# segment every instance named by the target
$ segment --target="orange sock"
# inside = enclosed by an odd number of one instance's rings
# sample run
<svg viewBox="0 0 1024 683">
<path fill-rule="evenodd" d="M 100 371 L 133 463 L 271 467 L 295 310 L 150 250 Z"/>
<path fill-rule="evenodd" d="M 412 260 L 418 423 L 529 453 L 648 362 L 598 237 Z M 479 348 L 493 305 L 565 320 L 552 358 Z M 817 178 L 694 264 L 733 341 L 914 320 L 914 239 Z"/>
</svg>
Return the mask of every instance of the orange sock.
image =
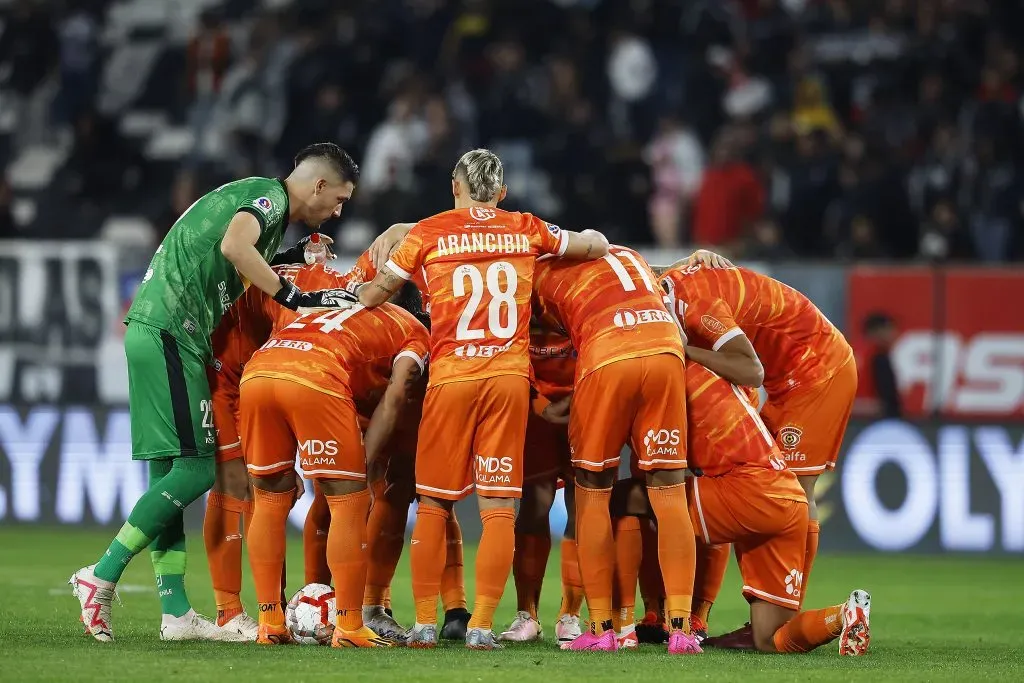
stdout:
<svg viewBox="0 0 1024 683">
<path fill-rule="evenodd" d="M 410 554 L 413 595 L 415 602 L 417 624 L 437 624 L 437 600 L 444 568 L 446 529 L 449 513 L 443 508 L 422 504 L 418 507 L 416 521 L 412 535 Z"/>
<path fill-rule="evenodd" d="M 243 537 L 247 539 L 251 538 L 250 531 L 254 511 L 255 501 L 251 499 L 243 502 L 243 507 L 242 511 L 243 515 L 242 519 Z"/>
<path fill-rule="evenodd" d="M 776 650 L 781 653 L 802 653 L 810 651 L 837 638 L 840 634 L 842 627 L 842 613 L 843 605 L 836 605 L 826 608 L 798 613 L 788 622 L 778 629 L 774 635 L 773 640 Z"/>
<path fill-rule="evenodd" d="M 612 627 L 612 601 L 615 549 L 609 508 L 611 489 L 592 489 L 583 487 L 576 483 L 576 535 L 581 575 L 593 632 L 599 635 Z"/>
<path fill-rule="evenodd" d="M 627 516 L 614 520 L 615 529 L 614 533 L 616 562 L 615 567 L 615 578 L 617 590 L 616 612 L 618 629 L 635 622 L 635 600 L 637 583 L 642 555 L 642 542 L 640 530 L 640 521 L 637 517 Z"/>
<path fill-rule="evenodd" d="M 644 519 L 639 521 L 642 543 L 642 558 L 640 567 L 639 582 L 641 596 L 643 600 L 645 613 L 654 613 L 660 618 L 664 618 L 664 604 L 665 588 L 658 556 L 658 532 L 652 520 Z"/>
<path fill-rule="evenodd" d="M 802 606 L 804 595 L 806 597 L 809 578 L 816 556 L 819 544 L 820 530 L 820 524 L 817 519 L 809 520 L 806 543 L 800 601 Z"/>
<path fill-rule="evenodd" d="M 363 606 L 384 606 L 386 593 L 392 579 L 403 549 L 408 506 L 397 506 L 385 496 L 386 483 L 383 479 L 371 484 L 373 500 L 367 525 L 368 555 L 368 564 L 366 586 L 363 598 Z"/>
<path fill-rule="evenodd" d="M 240 520 L 244 505 L 243 501 L 223 493 L 211 492 L 208 497 L 203 530 L 204 540 L 218 614 L 226 616 L 231 612 L 238 613 L 242 611 L 242 604 L 240 599 L 241 579 L 242 536 L 240 532 Z"/>
<path fill-rule="evenodd" d="M 513 563 L 513 573 L 516 589 L 518 610 L 528 612 L 535 620 L 544 576 L 551 547 L 551 539 L 550 532 L 539 534 L 515 534 L 515 551 Z"/>
<path fill-rule="evenodd" d="M 512 568 L 515 546 L 515 512 L 512 507 L 506 508 L 494 508 L 481 511 L 482 532 L 477 555 L 475 571 L 476 581 L 476 594 L 472 616 L 469 623 L 469 628 L 491 629 L 494 613 L 501 598 Z"/>
<path fill-rule="evenodd" d="M 281 606 L 282 576 L 286 546 L 286 523 L 294 498 L 294 493 L 274 493 L 254 488 L 254 510 L 250 527 L 249 546 L 249 556 L 259 607 L 259 623 L 277 626 L 284 625 L 284 616 Z"/>
<path fill-rule="evenodd" d="M 731 548 L 730 544 L 709 545 L 702 542 L 696 542 L 696 553 L 695 578 L 693 591 L 692 614 L 706 625 L 708 621 L 710 610 L 714 603 L 720 590 L 727 567 Z"/>
<path fill-rule="evenodd" d="M 327 559 L 334 581 L 337 613 L 336 626 L 346 631 L 359 630 L 363 625 L 361 608 L 367 568 L 366 555 L 366 522 L 371 500 L 368 488 L 354 493 L 337 496 L 325 496 L 330 512 L 330 527 L 327 546 Z"/>
<path fill-rule="evenodd" d="M 559 618 L 564 615 L 579 616 L 583 599 L 583 591 L 581 575 L 579 568 L 577 546 L 575 539 L 563 538 L 560 546 L 561 560 L 562 600 L 559 613 Z"/>
<path fill-rule="evenodd" d="M 331 584 L 331 571 L 327 561 L 327 550 L 329 529 L 331 522 L 331 514 L 328 503 L 318 484 L 314 483 L 315 492 L 313 500 L 306 517 L 303 529 L 304 572 L 306 584 L 314 583 Z"/>
<path fill-rule="evenodd" d="M 453 508 L 446 526 L 446 561 L 441 581 L 441 590 L 442 606 L 445 611 L 456 609 L 466 609 L 467 601 L 464 578 L 463 540 L 460 525 Z"/>
<path fill-rule="evenodd" d="M 666 614 L 671 629 L 689 632 L 689 622 L 695 574 L 695 539 L 687 506 L 684 484 L 664 487 L 648 487 L 648 497 L 659 523 L 658 546 L 658 555 L 665 587 L 665 606 Z"/>
</svg>

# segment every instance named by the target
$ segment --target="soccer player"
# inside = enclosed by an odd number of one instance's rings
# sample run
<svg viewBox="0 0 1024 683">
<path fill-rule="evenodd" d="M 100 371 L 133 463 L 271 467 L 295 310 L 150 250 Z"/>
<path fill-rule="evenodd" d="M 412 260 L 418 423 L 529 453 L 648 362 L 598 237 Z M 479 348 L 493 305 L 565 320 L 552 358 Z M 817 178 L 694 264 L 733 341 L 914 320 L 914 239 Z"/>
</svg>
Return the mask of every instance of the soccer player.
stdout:
<svg viewBox="0 0 1024 683">
<path fill-rule="evenodd" d="M 252 508 L 239 424 L 239 387 L 244 365 L 260 346 L 275 332 L 292 323 L 298 316 L 297 312 L 279 305 L 261 290 L 251 287 L 224 315 L 211 339 L 213 363 L 206 368 L 210 385 L 216 446 L 216 472 L 214 484 L 208 497 L 204 525 L 204 540 L 217 607 L 217 625 L 243 633 L 249 640 L 256 640 L 258 623 L 245 613 L 240 599 L 241 583 L 241 546 L 243 534 L 239 528 L 240 519 L 245 512 L 245 528 L 251 522 Z M 306 583 L 330 583 L 330 571 L 325 567 L 326 531 L 329 515 L 322 493 L 317 491 L 304 531 Z M 298 265 L 287 262 L 302 260 L 302 242 L 297 246 L 276 255 L 272 261 L 283 263 L 272 267 L 276 273 L 303 290 L 314 290 L 344 287 L 347 281 L 344 275 L 324 265 Z M 297 494 L 301 496 L 302 484 L 299 478 Z M 321 525 L 325 531 L 323 535 L 318 534 Z"/>
<path fill-rule="evenodd" d="M 592 624 L 591 629 L 570 643 L 567 649 L 613 651 L 618 645 L 613 625 L 614 544 L 609 505 L 623 446 L 630 442 L 638 459 L 637 467 L 645 473 L 651 504 L 663 526 L 659 539 L 659 557 L 667 592 L 666 605 L 670 623 L 669 652 L 683 654 L 701 652 L 689 629 L 695 550 L 683 483 L 686 465 L 686 420 L 684 348 L 675 319 L 666 310 L 655 276 L 637 252 L 614 245 L 602 260 L 584 264 L 550 261 L 539 262 L 534 284 L 535 297 L 545 318 L 556 320 L 569 334 L 579 354 L 569 422 L 569 438 L 576 485 L 576 538 L 583 585 Z"/>
<path fill-rule="evenodd" d="M 865 591 L 854 590 L 846 602 L 823 609 L 800 612 L 799 575 L 803 560 L 808 517 L 806 497 L 795 475 L 789 471 L 772 435 L 768 432 L 744 392 L 697 363 L 687 363 L 688 466 L 698 475 L 689 480 L 689 511 L 700 557 L 716 544 L 733 544 L 743 580 L 743 595 L 750 604 L 751 650 L 786 653 L 805 652 L 839 638 L 841 655 L 860 655 L 868 649 L 870 597 Z M 631 597 L 635 589 L 638 564 L 634 559 L 617 565 L 623 576 L 622 593 Z M 641 489 L 634 483 L 632 492 L 621 499 L 631 514 L 650 514 Z M 664 520 L 659 520 L 659 533 L 664 533 Z"/>
<path fill-rule="evenodd" d="M 476 488 L 483 526 L 476 567 L 477 594 L 466 640 L 467 648 L 490 650 L 499 647 L 492 632 L 493 616 L 511 569 L 514 549 L 514 501 L 521 496 L 523 447 L 530 398 L 528 345 L 533 273 L 537 257 L 545 253 L 579 259 L 598 258 L 608 249 L 606 239 L 596 232 L 573 233 L 526 214 L 506 212 L 496 206 L 506 195 L 500 159 L 487 149 L 464 153 L 454 169 L 451 185 L 455 209 L 418 222 L 371 282 L 358 290 L 360 304 L 378 306 L 417 271 L 424 272 L 431 306 L 431 365 L 416 459 L 416 489 L 421 497 L 410 551 L 417 619 L 407 642 L 411 647 L 434 647 L 437 641 L 436 604 L 444 563 L 445 529 L 453 504 Z"/>
<path fill-rule="evenodd" d="M 390 303 L 370 312 L 358 306 L 346 310 L 304 315 L 272 337 L 247 363 L 241 384 L 242 433 L 255 501 L 249 552 L 259 606 L 259 644 L 280 644 L 292 642 L 280 604 L 281 572 L 285 551 L 285 528 L 294 495 L 293 470 L 297 446 L 303 474 L 318 481 L 330 509 L 331 520 L 327 541 L 327 560 L 334 582 L 338 613 L 332 645 L 339 647 L 382 647 L 390 644 L 362 623 L 362 600 L 366 577 L 367 520 L 371 499 L 366 483 L 367 453 L 372 460 L 388 442 L 404 417 L 404 407 L 424 369 L 429 339 L 426 329 L 407 311 Z M 384 373 L 390 380 L 365 432 L 365 441 L 359 426 L 355 404 L 381 388 L 374 378 Z"/>
<path fill-rule="evenodd" d="M 277 250 L 289 221 L 301 221 L 312 227 L 341 212 L 358 179 L 358 167 L 338 146 L 323 142 L 306 148 L 297 155 L 295 168 L 286 179 L 250 178 L 225 184 L 200 198 L 177 220 L 157 250 L 126 317 L 125 346 L 128 366 L 133 458 L 149 461 L 150 487 L 137 502 L 128 519 L 98 561 L 75 572 L 69 581 L 80 604 L 80 617 L 87 631 L 99 641 L 113 641 L 110 607 L 117 582 L 131 558 L 150 546 L 162 610 L 161 638 L 168 640 L 240 640 L 244 637 L 199 617 L 192 609 L 183 587 L 186 561 L 182 510 L 212 487 L 215 471 L 215 441 L 210 390 L 205 369 L 211 358 L 211 336 L 223 314 L 251 283 L 288 308 L 332 305 L 336 292 L 303 292 L 273 271 L 267 261 Z"/>
<path fill-rule="evenodd" d="M 561 546 L 563 587 L 562 603 L 555 627 L 558 642 L 570 642 L 580 635 L 579 613 L 582 600 L 582 588 L 577 561 L 575 538 L 574 494 L 567 427 L 563 424 L 555 424 L 542 417 L 544 410 L 572 394 L 577 354 L 568 337 L 558 331 L 550 331 L 537 320 L 530 328 L 530 358 L 533 375 L 533 406 L 527 423 L 523 462 L 523 494 L 516 520 L 516 543 L 513 568 L 518 607 L 516 618 L 499 639 L 505 641 L 524 642 L 542 639 L 542 629 L 537 612 L 542 583 L 551 547 L 549 515 L 560 482 L 565 482 L 566 525 Z"/>
<path fill-rule="evenodd" d="M 819 525 L 814 493 L 817 476 L 835 465 L 856 392 L 857 374 L 852 349 L 843 336 L 803 294 L 769 277 L 726 263 L 730 268 L 712 268 L 702 263 L 681 264 L 666 271 L 661 280 L 674 296 L 689 339 L 687 356 L 734 384 L 753 388 L 763 383 L 768 397 L 760 415 L 784 455 L 789 469 L 798 476 L 810 506 L 805 558 L 799 567 L 797 595 L 806 595 L 807 582 L 818 549 Z M 712 549 L 704 584 L 695 588 L 698 617 L 706 623 L 728 561 L 728 546 Z M 717 255 L 709 254 L 703 258 L 708 261 Z"/>
<path fill-rule="evenodd" d="M 368 472 L 368 481 L 373 497 L 368 524 L 369 560 L 363 606 L 363 617 L 368 626 L 384 638 L 403 643 L 406 631 L 385 608 L 392 580 L 403 549 L 408 509 L 415 497 L 414 477 L 418 427 L 422 408 L 422 396 L 418 394 L 416 404 L 408 409 L 410 416 L 389 447 L 375 459 Z M 463 549 L 461 529 L 453 508 L 446 528 L 446 561 L 441 582 L 441 599 L 445 615 L 440 637 L 449 640 L 464 640 L 471 615 L 467 610 L 463 570 Z M 430 307 L 422 268 L 402 289 L 398 296 L 409 303 L 399 304 L 416 312 L 417 318 L 429 328 L 429 315 L 420 312 Z M 346 287 L 351 290 L 373 279 L 379 269 L 372 258 L 373 246 L 362 254 L 346 275 L 348 281 Z M 398 224 L 403 236 L 415 224 Z M 360 419 L 367 417 L 361 410 Z M 414 294 L 419 302 L 410 299 Z"/>
</svg>

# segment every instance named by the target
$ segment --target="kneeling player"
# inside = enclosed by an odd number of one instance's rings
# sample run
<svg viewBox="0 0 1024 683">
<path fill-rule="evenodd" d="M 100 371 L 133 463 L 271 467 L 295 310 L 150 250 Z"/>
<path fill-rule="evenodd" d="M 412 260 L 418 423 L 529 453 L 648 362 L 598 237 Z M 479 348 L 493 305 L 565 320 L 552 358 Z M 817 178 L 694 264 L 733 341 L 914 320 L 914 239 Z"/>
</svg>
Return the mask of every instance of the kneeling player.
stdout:
<svg viewBox="0 0 1024 683">
<path fill-rule="evenodd" d="M 691 432 L 688 456 L 689 466 L 699 475 L 688 480 L 690 517 L 698 539 L 698 556 L 708 552 L 713 545 L 733 544 L 743 580 L 743 595 L 750 604 L 750 647 L 765 652 L 805 652 L 839 638 L 841 654 L 860 655 L 868 649 L 870 596 L 864 591 L 853 591 L 847 602 L 823 609 L 798 612 L 801 603 L 800 578 L 808 520 L 807 501 L 796 476 L 786 468 L 783 456 L 743 392 L 700 365 L 693 362 L 687 366 L 688 425 Z M 635 507 L 630 512 L 648 512 L 642 502 L 638 511 Z M 637 495 L 632 495 L 629 504 L 637 505 Z M 634 494 L 643 492 L 634 481 Z"/>
<path fill-rule="evenodd" d="M 292 502 L 294 454 L 297 446 L 304 475 L 318 480 L 330 509 L 331 521 L 327 542 L 327 557 L 336 590 L 337 620 L 332 644 L 337 647 L 377 647 L 390 645 L 363 624 L 361 607 L 366 575 L 366 521 L 370 504 L 363 440 L 358 424 L 351 379 L 358 368 L 385 362 L 392 367 L 391 380 L 382 402 L 400 411 L 373 415 L 365 436 L 366 444 L 386 443 L 399 420 L 406 398 L 423 371 L 428 341 L 427 331 L 410 313 L 388 303 L 376 311 L 364 311 L 360 305 L 346 311 L 303 316 L 277 334 L 254 355 L 242 376 L 242 438 L 247 444 L 248 469 L 254 485 L 255 509 L 249 549 L 260 612 L 258 642 L 266 644 L 287 643 L 291 640 L 279 602 L 281 568 L 285 549 L 285 525 Z"/>
</svg>

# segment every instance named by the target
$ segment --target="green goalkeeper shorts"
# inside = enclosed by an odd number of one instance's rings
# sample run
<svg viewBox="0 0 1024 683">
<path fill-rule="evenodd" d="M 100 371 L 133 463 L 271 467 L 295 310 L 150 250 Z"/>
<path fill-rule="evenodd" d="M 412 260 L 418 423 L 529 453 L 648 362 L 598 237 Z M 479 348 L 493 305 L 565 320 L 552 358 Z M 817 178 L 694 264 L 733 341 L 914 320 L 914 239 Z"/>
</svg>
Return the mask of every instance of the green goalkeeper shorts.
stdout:
<svg viewBox="0 0 1024 683">
<path fill-rule="evenodd" d="M 216 449 L 211 396 L 203 357 L 197 352 L 181 344 L 167 331 L 132 320 L 125 334 L 125 347 L 129 380 L 129 402 L 133 459 L 146 460 L 214 455 Z"/>
</svg>

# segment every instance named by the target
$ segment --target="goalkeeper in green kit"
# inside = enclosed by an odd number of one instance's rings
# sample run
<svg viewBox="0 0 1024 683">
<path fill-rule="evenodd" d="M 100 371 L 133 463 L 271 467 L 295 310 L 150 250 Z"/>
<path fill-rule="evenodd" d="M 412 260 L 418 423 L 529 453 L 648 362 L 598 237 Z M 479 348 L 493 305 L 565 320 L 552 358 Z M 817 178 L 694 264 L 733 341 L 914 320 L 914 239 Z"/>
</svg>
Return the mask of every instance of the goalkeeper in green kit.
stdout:
<svg viewBox="0 0 1024 683">
<path fill-rule="evenodd" d="M 245 641 L 247 637 L 201 617 L 191 607 L 184 588 L 186 561 L 183 510 L 213 486 L 215 441 L 210 393 L 205 368 L 212 355 L 210 336 L 224 313 L 251 284 L 273 296 L 280 304 L 292 309 L 334 307 L 338 302 L 338 290 L 302 292 L 270 268 L 289 221 L 300 221 L 314 229 L 329 218 L 338 216 L 358 181 L 358 167 L 347 153 L 332 143 L 319 143 L 303 149 L 296 158 L 294 171 L 284 180 L 255 177 L 228 183 L 200 198 L 177 220 L 155 253 L 126 317 L 125 353 L 127 357 L 133 459 L 149 461 L 149 486 L 110 545 L 96 563 L 78 570 L 69 581 L 81 607 L 81 619 L 88 633 L 101 642 L 113 641 L 111 606 L 117 582 L 132 557 L 149 547 L 163 614 L 160 635 L 163 640 Z M 289 251 L 282 255 L 287 262 L 302 261 Z"/>
</svg>

